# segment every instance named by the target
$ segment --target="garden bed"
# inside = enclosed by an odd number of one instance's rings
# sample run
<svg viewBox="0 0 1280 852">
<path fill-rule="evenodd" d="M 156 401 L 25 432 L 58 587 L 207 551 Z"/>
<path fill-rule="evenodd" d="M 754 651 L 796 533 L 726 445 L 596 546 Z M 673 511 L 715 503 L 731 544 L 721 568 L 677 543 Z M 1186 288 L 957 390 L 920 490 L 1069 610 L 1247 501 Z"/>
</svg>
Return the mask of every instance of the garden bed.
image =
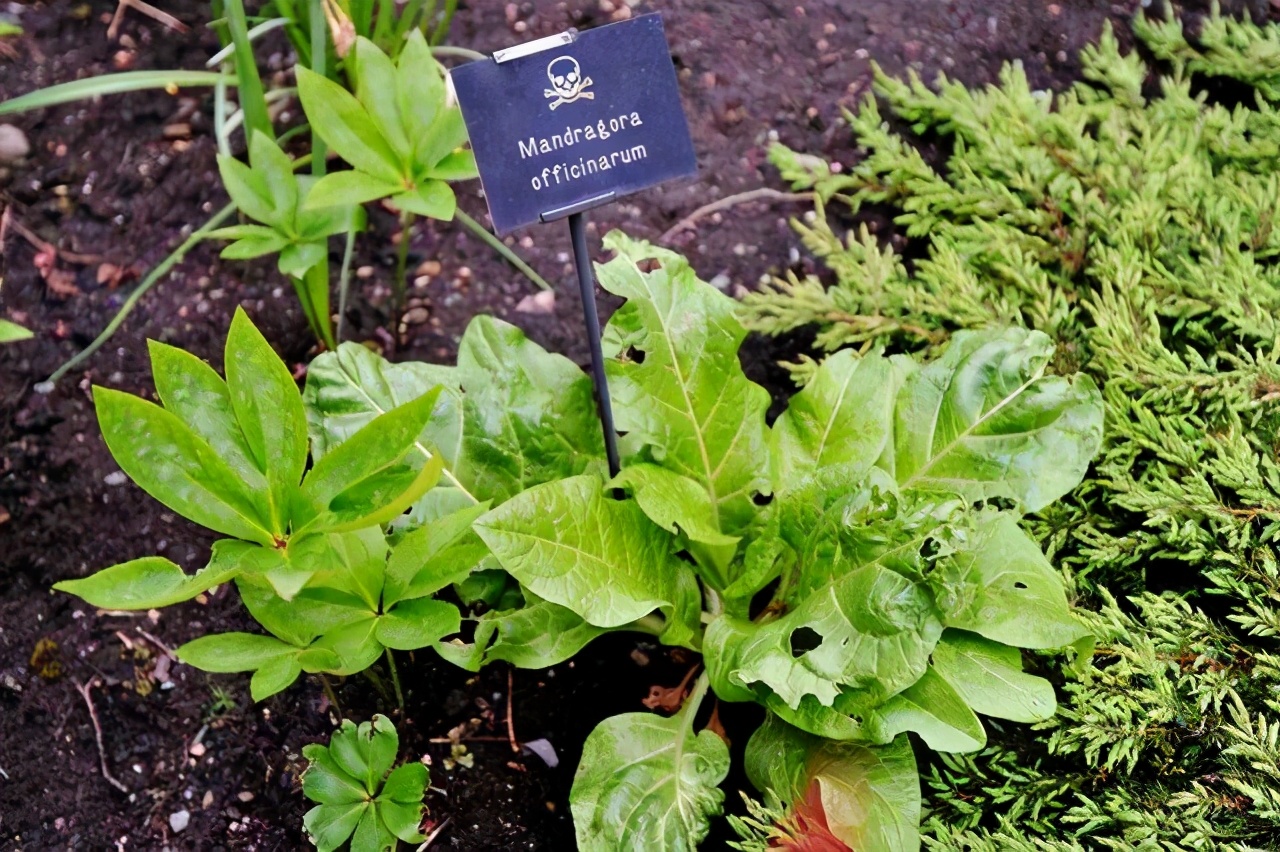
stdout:
<svg viewBox="0 0 1280 852">
<path fill-rule="evenodd" d="M 95 336 L 140 276 L 221 203 L 205 97 L 139 93 L 18 116 L 33 148 L 27 162 L 0 169 L 0 203 L 8 209 L 0 314 L 36 331 L 36 340 L 0 350 L 0 768 L 0 843 L 5 848 L 301 848 L 300 748 L 329 734 L 337 712 L 311 677 L 259 706 L 249 700 L 247 677 L 213 675 L 161 661 L 168 650 L 201 633 L 254 628 L 229 590 L 159 616 L 104 614 L 48 586 L 139 555 L 162 554 L 188 567 L 204 564 L 211 536 L 167 511 L 121 475 L 102 442 L 87 391 L 90 382 L 150 394 L 145 339 L 161 338 L 221 365 L 221 345 L 235 305 L 243 305 L 290 365 L 305 365 L 313 342 L 291 290 L 269 264 L 220 262 L 213 247 L 199 247 L 149 295 L 106 347 L 48 392 L 36 385 Z M 772 133 L 793 148 L 848 162 L 850 139 L 837 118 L 867 91 L 871 59 L 893 73 L 910 65 L 974 83 L 989 81 L 1004 61 L 1021 58 L 1034 85 L 1060 85 L 1073 78 L 1077 54 L 1112 14 L 1121 23 L 1132 9 L 1101 2 L 958 2 L 907 8 L 896 2 L 721 3 L 706 0 L 617 7 L 663 11 L 699 156 L 700 179 L 649 192 L 596 212 L 593 239 L 613 228 L 654 240 L 699 206 L 761 185 L 783 188 L 764 156 Z M 600 718 L 639 707 L 649 684 L 675 686 L 688 668 L 665 652 L 625 635 L 600 638 L 574 662 L 543 673 L 492 667 L 473 677 L 424 652 L 404 670 L 408 717 L 397 721 L 405 750 L 432 759 L 431 818 L 450 821 L 436 840 L 437 849 L 565 849 L 573 843 L 566 797 L 583 741 Z M 378 213 L 356 263 L 362 273 L 346 336 L 378 343 L 391 358 L 451 362 L 467 319 L 488 312 L 518 324 L 538 343 L 584 364 L 588 353 L 572 288 L 563 287 L 550 314 L 518 309 L 535 288 L 472 236 L 452 226 L 425 228 L 410 253 L 419 274 L 406 323 L 388 315 L 395 218 Z M 105 38 L 111 2 L 24 6 L 15 58 L 0 58 L 0 99 L 100 71 L 200 66 L 218 45 L 203 27 L 204 3 L 165 4 L 194 29 L 182 36 L 134 12 L 126 12 L 118 43 Z M 704 277 L 735 289 L 787 268 L 811 267 L 786 221 L 800 206 L 749 202 L 669 239 Z M 472 3 L 459 10 L 450 42 L 482 50 L 620 17 L 614 3 Z M 550 225 L 523 234 L 515 246 L 546 278 L 559 284 L 570 276 L 567 233 Z M 360 676 L 336 689 L 342 711 L 361 720 L 390 705 Z M 789 380 L 771 365 L 798 343 L 753 346 L 752 376 L 777 392 L 790 391 Z M 508 709 L 516 740 L 548 739 L 559 753 L 558 768 L 509 745 Z M 450 731 L 475 719 L 461 735 L 474 764 L 446 769 Z M 61 251 L 51 281 L 38 273 L 39 239 Z M 754 715 L 727 718 L 729 736 L 740 750 Z M 459 192 L 462 207 L 480 219 L 484 207 L 474 183 Z M 734 774 L 726 784 L 732 809 L 746 780 Z M 96 708 L 101 754 L 86 702 Z M 125 792 L 104 779 L 100 759 Z"/>
</svg>

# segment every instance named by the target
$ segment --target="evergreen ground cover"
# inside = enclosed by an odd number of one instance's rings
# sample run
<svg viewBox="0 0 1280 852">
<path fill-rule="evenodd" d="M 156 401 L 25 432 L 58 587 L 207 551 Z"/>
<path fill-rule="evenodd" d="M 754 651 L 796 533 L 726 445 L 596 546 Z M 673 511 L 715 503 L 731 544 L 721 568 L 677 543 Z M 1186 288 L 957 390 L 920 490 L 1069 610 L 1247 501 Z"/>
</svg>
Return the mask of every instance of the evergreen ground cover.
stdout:
<svg viewBox="0 0 1280 852">
<path fill-rule="evenodd" d="M 1017 63 L 1006 67 L 998 85 L 973 91 L 943 78 L 935 86 L 878 75 L 875 96 L 848 118 L 866 157 L 843 174 L 816 157 L 776 148 L 772 159 L 795 188 L 815 190 L 818 215 L 796 227 L 832 273 L 833 283 L 792 277 L 747 298 L 748 326 L 771 334 L 816 325 L 818 348 L 933 350 L 959 329 L 1011 324 L 1042 330 L 1059 343 L 1054 368 L 1090 374 L 1101 386 L 1106 408 L 1104 449 L 1081 486 L 1027 523 L 1055 561 L 1098 641 L 1091 665 L 1060 678 L 1061 711 L 1036 734 L 1017 728 L 992 731 L 988 748 L 973 755 L 939 755 L 921 767 L 929 848 L 952 850 L 1184 849 L 1221 850 L 1270 849 L 1280 844 L 1280 575 L 1275 554 L 1280 517 L 1280 345 L 1277 341 L 1280 234 L 1274 220 L 1280 193 L 1280 31 L 1214 15 L 1192 30 L 1175 21 L 1135 20 L 1138 48 L 1124 53 L 1109 28 L 1083 55 L 1083 80 L 1065 93 L 1033 91 Z M 836 219 L 886 209 L 907 240 L 900 254 L 862 221 L 845 237 Z M 936 161 L 921 154 L 921 139 L 944 149 Z M 792 365 L 800 383 L 812 376 L 813 363 Z M 885 121 L 890 114 L 907 125 L 900 133 Z"/>
</svg>

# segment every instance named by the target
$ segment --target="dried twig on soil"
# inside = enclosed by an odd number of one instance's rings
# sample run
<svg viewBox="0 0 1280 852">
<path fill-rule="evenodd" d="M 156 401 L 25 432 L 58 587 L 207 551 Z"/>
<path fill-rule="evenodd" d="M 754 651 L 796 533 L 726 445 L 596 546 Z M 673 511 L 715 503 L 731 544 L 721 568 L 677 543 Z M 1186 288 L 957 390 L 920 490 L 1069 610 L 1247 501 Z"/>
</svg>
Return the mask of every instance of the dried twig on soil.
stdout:
<svg viewBox="0 0 1280 852">
<path fill-rule="evenodd" d="M 172 15 L 161 10 L 141 0 L 119 0 L 116 11 L 109 25 L 107 35 L 109 41 L 115 41 L 126 9 L 131 8 L 156 20 L 166 26 L 180 33 L 185 33 L 189 31 L 189 27 Z"/>
<path fill-rule="evenodd" d="M 729 196 L 701 206 L 675 224 L 658 238 L 658 242 L 665 243 L 683 230 L 695 228 L 697 221 L 716 212 L 744 203 L 763 200 L 785 202 L 810 202 L 814 200 L 813 192 L 790 193 L 764 187 Z"/>
<path fill-rule="evenodd" d="M 451 818 L 447 818 L 434 828 L 426 838 L 425 842 L 418 847 L 416 852 L 425 852 L 437 838 L 449 823 Z"/>
<path fill-rule="evenodd" d="M 93 678 L 86 684 L 82 685 L 77 681 L 73 681 L 74 686 L 84 699 L 92 722 L 97 746 L 100 758 L 101 771 L 105 779 L 113 786 L 121 792 L 128 793 L 129 789 L 118 780 L 110 773 L 107 762 L 100 723 L 91 695 L 91 690 L 99 683 L 98 678 Z"/>
<path fill-rule="evenodd" d="M 6 208 L 4 216 L 5 231 L 10 227 L 40 252 L 55 256 L 70 263 L 87 265 L 100 262 L 102 258 L 100 255 L 83 254 L 58 249 L 56 246 L 42 239 L 10 213 L 10 208 Z"/>
<path fill-rule="evenodd" d="M 508 684 L 507 699 L 507 709 L 506 720 L 508 736 L 508 740 L 513 752 L 518 754 L 521 750 L 515 736 L 513 717 L 513 669 L 509 669 L 507 677 Z"/>
</svg>

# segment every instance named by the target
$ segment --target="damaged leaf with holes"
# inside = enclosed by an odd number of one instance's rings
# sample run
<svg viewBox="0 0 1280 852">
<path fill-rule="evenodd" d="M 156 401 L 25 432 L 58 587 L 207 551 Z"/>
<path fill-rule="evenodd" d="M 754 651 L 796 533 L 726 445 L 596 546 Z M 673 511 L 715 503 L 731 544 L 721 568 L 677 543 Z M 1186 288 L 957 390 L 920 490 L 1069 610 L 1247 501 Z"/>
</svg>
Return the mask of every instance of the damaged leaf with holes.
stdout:
<svg viewBox="0 0 1280 852">
<path fill-rule="evenodd" d="M 495 319 L 478 318 L 466 329 L 456 367 L 387 363 L 362 348 L 345 346 L 316 360 L 306 398 L 321 443 L 339 440 L 400 400 L 439 381 L 444 415 L 424 426 L 419 442 L 440 446 L 449 485 L 428 494 L 399 525 L 408 531 L 464 506 L 490 501 L 470 522 L 486 576 L 499 567 L 510 584 L 483 612 L 470 614 L 471 641 L 445 642 L 440 653 L 471 670 L 498 659 L 534 669 L 560 663 L 605 632 L 633 631 L 702 655 L 702 670 L 672 718 L 637 712 L 607 719 L 592 733 L 570 797 L 579 846 L 590 849 L 695 849 L 722 807 L 728 750 L 706 723 L 707 697 L 767 707 L 771 748 L 761 752 L 759 782 L 795 766 L 795 783 L 772 788 L 781 808 L 854 848 L 916 850 L 919 792 L 908 731 L 938 750 L 961 752 L 983 747 L 987 717 L 1024 722 L 1045 720 L 1056 707 L 1049 682 L 1023 671 L 1022 649 L 1052 651 L 1077 644 L 1088 632 L 1073 618 L 1061 580 L 1021 524 L 1024 513 L 1042 510 L 1080 481 L 1101 441 L 1101 398 L 1089 377 L 1056 374 L 1050 367 L 1054 346 L 1043 334 L 1010 328 L 961 335 L 934 361 L 847 351 L 826 360 L 772 426 L 766 420 L 770 394 L 743 374 L 738 353 L 746 334 L 734 302 L 701 280 L 680 255 L 613 233 L 605 241 L 616 257 L 597 268 L 602 287 L 625 300 L 602 333 L 610 391 L 621 438 L 622 473 L 608 477 L 587 375 Z"/>
</svg>

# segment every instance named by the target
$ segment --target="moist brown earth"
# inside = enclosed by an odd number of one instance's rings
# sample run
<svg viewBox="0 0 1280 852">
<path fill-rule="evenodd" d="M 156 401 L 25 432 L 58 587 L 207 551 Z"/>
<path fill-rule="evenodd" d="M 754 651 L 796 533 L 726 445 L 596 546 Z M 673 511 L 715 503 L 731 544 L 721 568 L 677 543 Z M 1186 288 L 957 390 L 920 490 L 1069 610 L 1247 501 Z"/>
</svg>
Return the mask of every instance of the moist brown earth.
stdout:
<svg viewBox="0 0 1280 852">
<path fill-rule="evenodd" d="M 234 306 L 243 305 L 290 364 L 305 365 L 313 345 L 291 289 L 269 263 L 220 262 L 216 246 L 199 246 L 146 296 L 108 344 L 50 391 L 38 384 L 97 335 L 144 274 L 225 201 L 217 179 L 207 91 L 118 95 L 6 118 L 27 133 L 33 151 L 25 161 L 0 167 L 4 277 L 0 315 L 34 329 L 36 339 L 0 349 L 0 849 L 303 849 L 300 748 L 328 736 L 338 713 L 312 678 L 257 706 L 248 697 L 246 676 L 211 676 L 165 659 L 166 651 L 202 633 L 254 628 L 229 591 L 152 615 L 102 613 L 48 587 L 119 561 L 159 553 L 193 570 L 207 558 L 212 536 L 167 511 L 122 476 L 101 440 L 88 393 L 91 383 L 152 395 L 145 340 L 154 338 L 182 346 L 221 368 L 221 346 Z M 761 186 L 786 189 L 764 158 L 771 138 L 849 164 L 855 155 L 840 113 L 866 95 L 873 59 L 893 74 L 914 67 L 930 79 L 940 70 L 969 83 L 990 82 L 1006 60 L 1021 60 L 1034 86 L 1058 88 L 1076 77 L 1076 54 L 1111 17 L 1122 30 L 1133 6 L 1090 0 L 958 0 L 918 3 L 887 0 L 498 2 L 477 0 L 460 6 L 449 42 L 484 51 L 575 27 L 586 28 L 650 10 L 663 13 L 699 158 L 700 178 L 647 192 L 593 213 L 592 241 L 615 227 L 654 241 L 699 206 Z M 574 846 L 567 796 L 584 737 L 605 715 L 638 710 L 651 685 L 676 685 L 690 664 L 629 636 L 601 638 L 571 663 L 540 672 L 492 668 L 472 677 L 424 653 L 402 661 L 408 718 L 398 718 L 404 755 L 425 755 L 431 762 L 430 819 L 443 827 L 431 848 L 561 850 Z M 392 358 L 450 362 L 468 318 L 486 311 L 518 324 L 540 343 L 585 364 L 587 352 L 563 226 L 549 225 L 523 231 L 514 247 L 558 289 L 552 312 L 531 314 L 516 306 L 536 289 L 473 236 L 450 224 L 420 229 L 411 245 L 417 276 L 407 319 L 389 314 L 396 220 L 380 210 L 360 243 L 358 288 L 347 318 L 347 339 L 376 342 Z M 181 35 L 130 9 L 114 42 L 106 36 L 114 2 L 8 4 L 24 30 L 0 59 L 0 101 L 43 86 L 127 68 L 200 68 L 219 45 L 206 26 L 208 4 L 186 0 L 159 3 L 192 29 Z M 703 276 L 733 292 L 771 274 L 810 267 L 787 221 L 804 208 L 768 200 L 734 206 L 669 239 Z M 395 706 L 372 681 L 359 676 L 336 686 L 341 710 L 360 720 Z M 788 389 L 771 363 L 800 344 L 760 342 L 748 346 L 747 368 L 779 395 Z M 560 756 L 555 768 L 507 743 L 507 707 L 519 742 L 547 738 Z M 741 709 L 724 714 L 737 754 L 758 716 Z M 450 730 L 466 724 L 467 767 L 451 763 Z M 273 73 L 288 65 L 285 43 L 268 40 L 262 54 Z M 56 271 L 43 278 L 37 267 L 40 239 L 57 247 Z M 475 183 L 459 190 L 464 209 L 484 216 Z M 726 783 L 728 808 L 736 809 L 744 778 L 735 772 Z M 720 820 L 709 849 L 728 837 Z M 88 703 L 100 722 L 101 755 Z"/>
</svg>

